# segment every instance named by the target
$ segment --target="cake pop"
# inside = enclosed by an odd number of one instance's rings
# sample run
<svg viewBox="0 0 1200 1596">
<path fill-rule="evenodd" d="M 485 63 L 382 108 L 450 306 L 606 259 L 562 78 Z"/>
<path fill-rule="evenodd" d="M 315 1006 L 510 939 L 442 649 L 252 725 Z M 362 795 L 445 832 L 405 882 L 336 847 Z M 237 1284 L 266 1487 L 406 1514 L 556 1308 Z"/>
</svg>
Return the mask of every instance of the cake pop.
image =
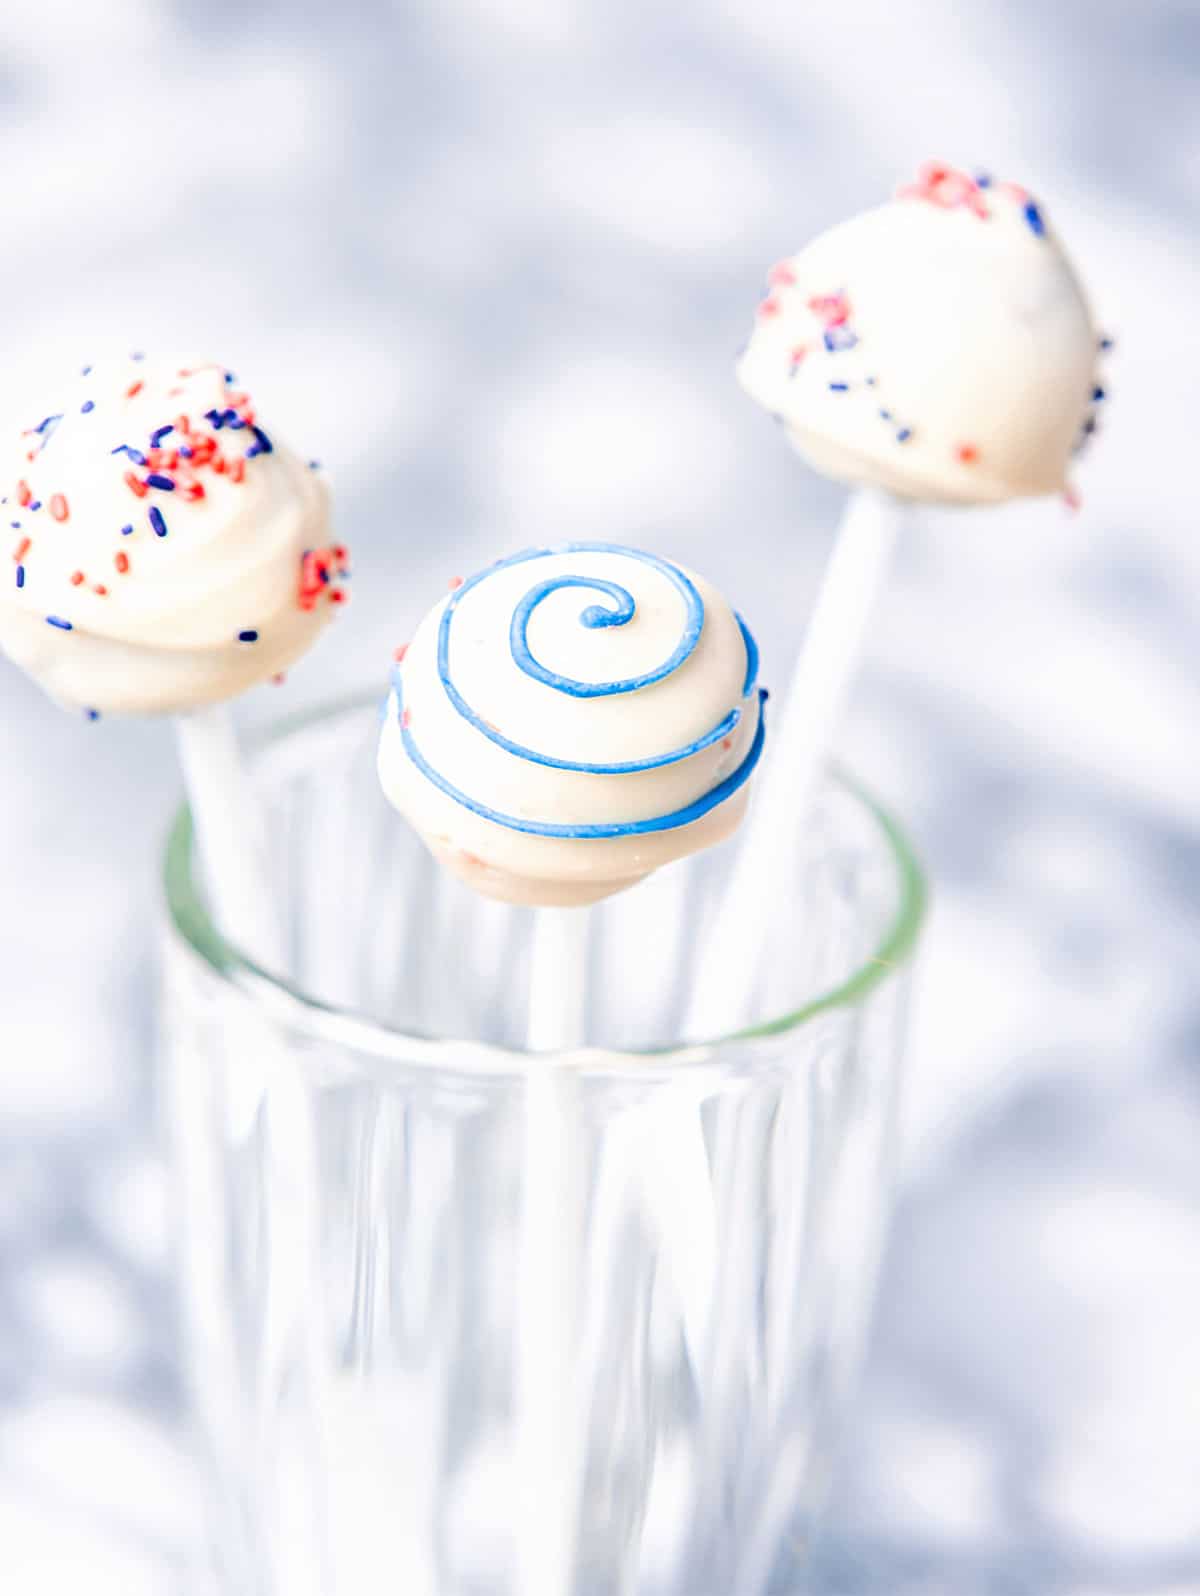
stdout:
<svg viewBox="0 0 1200 1596">
<path fill-rule="evenodd" d="M 328 492 L 320 473 L 269 434 L 231 372 L 218 364 L 132 358 L 88 366 L 57 401 L 34 413 L 29 429 L 16 440 L 0 478 L 11 540 L 12 578 L 0 587 L 0 647 L 60 702 L 89 712 L 182 713 L 227 699 L 283 671 L 310 647 L 344 596 L 347 551 L 330 540 Z"/>
<path fill-rule="evenodd" d="M 739 823 L 763 740 L 755 642 L 742 621 L 710 584 L 656 556 L 606 543 L 573 543 L 514 554 L 461 583 L 424 619 L 395 669 L 379 749 L 379 772 L 385 792 L 443 863 L 484 895 L 532 905 L 582 905 L 630 886 L 659 866 L 721 840 Z"/>
<path fill-rule="evenodd" d="M 930 163 L 889 202 L 834 227 L 773 269 L 737 374 L 746 391 L 780 420 L 796 447 L 821 473 L 911 499 L 971 505 L 1066 491 L 1071 458 L 1096 426 L 1096 407 L 1105 394 L 1095 372 L 1101 340 L 1081 283 L 1042 207 L 1024 187 Z"/>
</svg>

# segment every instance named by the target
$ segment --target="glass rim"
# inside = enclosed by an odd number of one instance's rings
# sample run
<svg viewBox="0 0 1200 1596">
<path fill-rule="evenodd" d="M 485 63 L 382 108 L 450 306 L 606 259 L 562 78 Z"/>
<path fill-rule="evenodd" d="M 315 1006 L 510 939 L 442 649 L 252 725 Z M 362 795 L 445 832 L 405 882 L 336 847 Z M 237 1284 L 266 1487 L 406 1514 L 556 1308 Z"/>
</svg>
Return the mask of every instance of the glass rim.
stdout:
<svg viewBox="0 0 1200 1596">
<path fill-rule="evenodd" d="M 189 804 L 183 801 L 169 826 L 163 857 L 163 883 L 169 920 L 175 933 L 219 977 L 268 1010 L 272 1018 L 314 1040 L 327 1041 L 392 1062 L 449 1069 L 455 1073 L 524 1074 L 531 1057 L 555 1057 L 453 1036 L 428 1036 L 394 1026 L 371 1015 L 317 998 L 285 977 L 268 971 L 224 937 L 211 919 L 194 875 L 194 830 Z M 898 883 L 896 910 L 873 952 L 840 982 L 807 1000 L 797 1008 L 711 1039 L 618 1049 L 589 1046 L 558 1056 L 587 1061 L 589 1068 L 629 1065 L 677 1068 L 708 1065 L 721 1048 L 768 1043 L 807 1024 L 823 1013 L 857 1005 L 899 971 L 913 953 L 926 912 L 928 892 L 924 870 L 898 822 L 848 771 L 834 763 L 828 776 L 866 812 L 883 844 Z M 248 741 L 252 752 L 355 709 L 373 710 L 377 699 L 355 693 L 302 710 L 257 731 Z"/>
</svg>

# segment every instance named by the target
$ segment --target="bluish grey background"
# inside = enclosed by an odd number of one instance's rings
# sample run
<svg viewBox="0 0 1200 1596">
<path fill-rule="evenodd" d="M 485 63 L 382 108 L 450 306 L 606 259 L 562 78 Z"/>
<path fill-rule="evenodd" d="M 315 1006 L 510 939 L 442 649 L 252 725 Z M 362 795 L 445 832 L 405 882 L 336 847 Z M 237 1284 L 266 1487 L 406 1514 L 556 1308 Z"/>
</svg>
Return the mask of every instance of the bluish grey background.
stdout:
<svg viewBox="0 0 1200 1596">
<path fill-rule="evenodd" d="M 1196 534 L 1200 8 L 1191 0 L 846 0 L 824 7 L 759 0 L 415 0 L 409 4 L 207 0 L 6 0 L 0 15 L 2 397 L 14 415 L 36 382 L 108 347 L 207 348 L 236 366 L 277 428 L 330 465 L 359 582 L 354 608 L 282 691 L 253 694 L 244 711 L 255 720 L 374 677 L 452 571 L 547 535 L 639 537 L 704 569 L 752 616 L 777 677 L 794 648 L 843 494 L 805 471 L 730 378 L 766 265 L 826 224 L 875 202 L 927 155 L 986 165 L 1035 188 L 1073 248 L 1117 345 L 1104 436 L 1080 475 L 1086 505 L 925 516 L 907 544 L 843 741 L 846 754 L 909 819 L 938 882 L 914 1039 L 906 1177 L 858 1424 L 813 1582 L 823 1596 L 1180 1596 L 1200 1590 L 1200 1169 L 1197 704 L 1200 544 Z M 76 722 L 4 665 L 0 677 L 0 1587 L 16 1596 L 171 1592 L 187 1564 L 195 1511 L 179 1419 L 151 1053 L 156 854 L 177 780 L 166 726 Z"/>
</svg>

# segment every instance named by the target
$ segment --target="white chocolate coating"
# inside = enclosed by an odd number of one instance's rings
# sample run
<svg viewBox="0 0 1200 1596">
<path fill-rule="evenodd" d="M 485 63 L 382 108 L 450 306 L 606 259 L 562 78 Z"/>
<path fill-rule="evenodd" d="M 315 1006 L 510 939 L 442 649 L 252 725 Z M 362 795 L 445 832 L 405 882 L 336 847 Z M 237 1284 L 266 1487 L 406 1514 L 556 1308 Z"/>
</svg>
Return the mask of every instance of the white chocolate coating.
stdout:
<svg viewBox="0 0 1200 1596">
<path fill-rule="evenodd" d="M 394 676 L 378 748 L 383 790 L 439 859 L 476 890 L 507 901 L 541 905 L 585 904 L 621 890 L 667 862 L 719 841 L 736 827 L 746 806 L 747 780 L 762 744 L 754 646 L 725 600 L 703 579 L 631 550 L 602 545 L 579 545 L 516 556 L 472 578 L 425 617 Z M 550 584 L 528 613 L 527 640 L 535 671 L 526 670 L 511 631 L 523 598 Z M 587 692 L 592 684 L 624 684 L 659 672 L 684 645 L 694 618 L 693 646 L 677 665 L 635 690 Z M 632 600 L 630 619 L 612 620 L 620 601 L 595 583 L 616 584 Z M 650 768 L 616 771 L 565 769 L 546 760 L 597 766 L 644 764 Z M 540 668 L 561 683 L 555 686 L 537 675 Z"/>
<path fill-rule="evenodd" d="M 782 421 L 794 446 L 824 474 L 920 500 L 976 504 L 1065 491 L 1070 458 L 1093 427 L 1099 336 L 1078 277 L 1036 203 L 1018 185 L 977 181 L 948 168 L 930 166 L 891 202 L 835 227 L 774 269 L 737 374 L 747 392 Z"/>
<path fill-rule="evenodd" d="M 232 696 L 284 670 L 309 648 L 332 614 L 345 551 L 330 547 L 328 491 L 321 477 L 265 431 L 246 396 L 218 365 L 132 359 L 89 367 L 63 395 L 30 417 L 30 431 L 14 441 L 0 476 L 13 563 L 0 585 L 0 647 L 58 701 L 92 711 L 145 714 L 185 711 Z"/>
</svg>

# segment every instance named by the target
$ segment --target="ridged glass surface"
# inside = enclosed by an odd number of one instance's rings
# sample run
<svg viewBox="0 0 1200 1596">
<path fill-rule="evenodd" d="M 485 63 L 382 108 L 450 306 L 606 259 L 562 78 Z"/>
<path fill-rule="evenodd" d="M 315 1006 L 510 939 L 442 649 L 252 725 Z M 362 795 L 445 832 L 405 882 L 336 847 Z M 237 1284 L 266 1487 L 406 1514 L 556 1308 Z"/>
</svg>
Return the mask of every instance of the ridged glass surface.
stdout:
<svg viewBox="0 0 1200 1596">
<path fill-rule="evenodd" d="M 775 1032 L 679 1051 L 694 949 L 710 918 L 729 850 L 675 867 L 593 913 L 588 1054 L 551 1067 L 578 1068 L 583 1121 L 578 1154 L 585 1193 L 574 1400 L 580 1462 L 573 1572 L 557 1592 L 518 1588 L 515 1357 L 524 1094 L 522 1040 L 531 913 L 481 901 L 443 874 L 377 792 L 372 711 L 356 707 L 318 718 L 267 747 L 258 770 L 271 824 L 274 884 L 287 910 L 291 993 L 244 970 L 211 933 L 190 886 L 186 823 L 177 828 L 167 872 L 174 921 L 167 959 L 166 1048 L 181 1197 L 181 1275 L 198 1429 L 211 1465 L 213 1546 L 219 1588 L 231 1596 L 743 1596 L 795 1589 L 866 1318 L 886 1201 L 905 962 L 920 915 L 920 880 L 884 821 L 846 786 L 827 787 L 796 879 L 782 897 L 754 1009 L 759 1019 L 810 1011 Z"/>
</svg>

